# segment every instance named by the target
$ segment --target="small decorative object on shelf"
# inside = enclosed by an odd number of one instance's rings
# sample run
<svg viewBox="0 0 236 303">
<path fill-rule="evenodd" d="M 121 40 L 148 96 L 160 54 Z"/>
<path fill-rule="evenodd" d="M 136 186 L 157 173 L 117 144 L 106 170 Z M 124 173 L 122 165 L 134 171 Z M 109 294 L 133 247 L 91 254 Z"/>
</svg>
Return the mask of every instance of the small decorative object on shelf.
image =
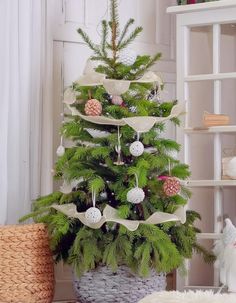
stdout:
<svg viewBox="0 0 236 303">
<path fill-rule="evenodd" d="M 203 117 L 203 123 L 204 127 L 218 126 L 222 126 L 229 125 L 230 121 L 230 119 L 228 115 L 220 114 L 211 114 L 205 111 Z"/>
<path fill-rule="evenodd" d="M 51 303 L 54 295 L 54 267 L 52 255 L 49 245 L 49 238 L 46 226 L 43 224 L 33 224 L 29 225 L 22 225 L 0 226 L 0 302 L 9 303 L 30 302 Z"/>
<path fill-rule="evenodd" d="M 175 125 L 179 123 L 179 117 L 184 111 L 182 104 L 175 101 L 158 102 L 154 91 L 154 99 L 149 97 L 155 87 L 163 89 L 163 81 L 159 76 L 150 70 L 161 57 L 160 52 L 153 55 L 137 55 L 127 49 L 133 41 L 142 31 L 142 27 L 132 28 L 135 20 L 129 19 L 123 29 L 120 28 L 118 9 L 119 0 L 110 0 L 110 21 L 103 20 L 101 24 L 101 44 L 94 43 L 83 29 L 78 30 L 80 36 L 92 51 L 91 61 L 98 64 L 88 64 L 83 75 L 71 87 L 82 102 L 75 101 L 70 91 L 66 106 L 71 114 L 62 126 L 63 138 L 74 141 L 74 146 L 66 149 L 64 155 L 57 160 L 54 176 L 62 182 L 61 190 L 40 198 L 35 202 L 32 217 L 49 225 L 52 241 L 52 249 L 56 259 L 61 258 L 75 269 L 75 287 L 79 302 L 84 303 L 116 302 L 129 303 L 137 302 L 147 294 L 157 290 L 165 289 L 165 274 L 183 265 L 184 259 L 191 258 L 193 251 L 201 251 L 203 256 L 210 261 L 214 261 L 214 256 L 197 244 L 195 221 L 200 217 L 196 212 L 184 209 L 190 195 L 189 190 L 175 191 L 179 196 L 166 195 L 162 190 L 163 183 L 156 178 L 157 172 L 165 176 L 169 158 L 172 166 L 171 178 L 186 179 L 190 176 L 189 167 L 169 154 L 179 150 L 179 146 L 175 141 L 162 137 L 165 122 L 170 121 Z M 139 133 L 142 137 L 142 144 L 139 140 Z M 138 138 L 133 143 L 135 134 Z M 90 198 L 92 193 L 93 206 Z M 97 196 L 95 205 L 95 191 Z"/>
</svg>

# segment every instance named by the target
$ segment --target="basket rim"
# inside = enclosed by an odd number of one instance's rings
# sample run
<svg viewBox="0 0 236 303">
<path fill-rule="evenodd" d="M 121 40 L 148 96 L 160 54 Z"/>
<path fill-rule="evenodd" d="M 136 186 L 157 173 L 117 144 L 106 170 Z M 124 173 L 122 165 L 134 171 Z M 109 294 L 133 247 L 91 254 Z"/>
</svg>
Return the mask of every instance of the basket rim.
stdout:
<svg viewBox="0 0 236 303">
<path fill-rule="evenodd" d="M 32 228 L 47 227 L 47 225 L 43 223 L 31 223 L 29 224 L 14 224 L 0 225 L 0 230 L 3 229 L 13 229 L 28 228 Z"/>
</svg>

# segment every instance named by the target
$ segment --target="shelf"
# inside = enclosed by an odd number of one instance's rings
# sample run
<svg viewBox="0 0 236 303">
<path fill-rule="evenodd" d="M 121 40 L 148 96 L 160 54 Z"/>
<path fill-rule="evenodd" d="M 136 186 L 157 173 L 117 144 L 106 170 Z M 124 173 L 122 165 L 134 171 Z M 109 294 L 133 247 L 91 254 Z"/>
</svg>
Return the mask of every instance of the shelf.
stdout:
<svg viewBox="0 0 236 303">
<path fill-rule="evenodd" d="M 236 7 L 236 3 L 235 0 L 220 0 L 222 1 L 217 1 L 205 3 L 194 4 L 190 5 L 186 5 L 172 6 L 167 9 L 167 13 L 172 13 L 179 14 L 191 12 L 205 11 L 215 9 L 229 8 Z"/>
<path fill-rule="evenodd" d="M 184 129 L 185 133 L 189 133 L 193 134 L 202 133 L 208 134 L 215 133 L 236 133 L 236 125 L 229 125 L 227 126 L 215 126 L 207 128 L 186 128 Z"/>
<path fill-rule="evenodd" d="M 200 233 L 198 234 L 197 235 L 197 239 L 202 240 L 210 240 L 208 239 L 217 240 L 219 239 L 223 236 L 222 235 L 221 233 Z"/>
<path fill-rule="evenodd" d="M 191 180 L 187 181 L 182 181 L 181 184 L 187 187 L 217 187 L 232 186 L 236 186 L 236 180 Z"/>
<path fill-rule="evenodd" d="M 184 81 L 189 82 L 198 81 L 215 80 L 233 79 L 235 79 L 236 77 L 236 72 L 231 72 L 229 73 L 224 73 L 210 74 L 206 74 L 190 75 L 185 77 L 184 80 Z"/>
</svg>

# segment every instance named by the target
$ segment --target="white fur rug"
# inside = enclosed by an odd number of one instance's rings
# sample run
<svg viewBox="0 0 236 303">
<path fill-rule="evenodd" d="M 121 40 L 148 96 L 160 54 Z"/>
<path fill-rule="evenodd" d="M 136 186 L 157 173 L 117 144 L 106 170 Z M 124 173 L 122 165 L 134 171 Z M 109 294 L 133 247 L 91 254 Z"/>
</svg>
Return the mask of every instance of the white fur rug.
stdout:
<svg viewBox="0 0 236 303">
<path fill-rule="evenodd" d="M 209 291 L 200 291 L 192 292 L 194 291 L 182 292 L 172 291 L 168 292 L 167 291 L 163 292 L 157 292 L 150 295 L 138 302 L 141 303 L 236 303 L 236 294 L 213 294 L 213 292 Z"/>
</svg>

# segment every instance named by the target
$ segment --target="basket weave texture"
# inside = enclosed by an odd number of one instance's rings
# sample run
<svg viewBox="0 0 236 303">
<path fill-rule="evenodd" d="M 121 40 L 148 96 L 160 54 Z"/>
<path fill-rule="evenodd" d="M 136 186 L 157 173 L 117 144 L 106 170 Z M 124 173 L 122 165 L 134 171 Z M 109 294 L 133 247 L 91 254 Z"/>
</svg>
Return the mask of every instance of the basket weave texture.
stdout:
<svg viewBox="0 0 236 303">
<path fill-rule="evenodd" d="M 128 267 L 124 266 L 119 267 L 116 273 L 114 273 L 108 268 L 104 266 L 100 266 L 95 270 L 85 273 L 82 277 L 78 278 L 74 274 L 74 287 L 78 301 L 81 303 L 136 303 L 147 295 L 154 292 L 166 290 L 166 275 L 163 273 L 158 274 L 153 271 L 149 277 L 145 279 L 133 275 Z"/>
<path fill-rule="evenodd" d="M 53 298 L 54 290 L 54 269 L 52 255 L 49 246 L 49 239 L 46 226 L 42 224 L 32 224 L 30 225 L 20 225 L 4 226 L 0 227 L 0 302 L 9 303 L 51 303 Z"/>
</svg>

